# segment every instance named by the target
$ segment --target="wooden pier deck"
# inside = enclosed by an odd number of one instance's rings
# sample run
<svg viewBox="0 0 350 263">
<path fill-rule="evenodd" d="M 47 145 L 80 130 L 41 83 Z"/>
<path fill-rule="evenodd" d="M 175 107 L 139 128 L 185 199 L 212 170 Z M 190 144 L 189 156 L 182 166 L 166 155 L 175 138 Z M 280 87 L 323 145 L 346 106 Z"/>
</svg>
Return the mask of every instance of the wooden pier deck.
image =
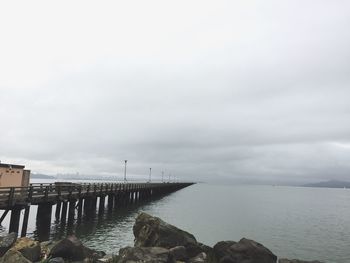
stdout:
<svg viewBox="0 0 350 263">
<path fill-rule="evenodd" d="M 36 220 L 40 222 L 40 225 L 50 228 L 51 222 L 52 207 L 56 204 L 55 218 L 65 223 L 68 215 L 68 224 L 72 224 L 75 219 L 79 220 L 83 214 L 95 213 L 98 204 L 99 214 L 103 212 L 106 207 L 110 210 L 133 203 L 168 194 L 191 185 L 194 183 L 95 183 L 91 184 L 81 183 L 54 183 L 52 184 L 32 184 L 28 187 L 12 187 L 8 188 L 0 187 L 0 210 L 4 210 L 0 219 L 0 225 L 10 210 L 11 214 L 9 228 L 9 232 L 19 232 L 20 219 L 22 210 L 24 210 L 21 232 L 21 236 L 26 236 L 28 224 L 29 213 L 31 205 L 38 205 Z"/>
</svg>

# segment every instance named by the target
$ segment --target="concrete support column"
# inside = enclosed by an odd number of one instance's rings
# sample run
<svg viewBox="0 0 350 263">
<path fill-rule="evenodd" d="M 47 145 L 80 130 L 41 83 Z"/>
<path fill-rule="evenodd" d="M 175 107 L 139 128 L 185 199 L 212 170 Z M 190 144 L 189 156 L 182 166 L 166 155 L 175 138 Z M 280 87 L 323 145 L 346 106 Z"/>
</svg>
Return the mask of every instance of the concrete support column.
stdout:
<svg viewBox="0 0 350 263">
<path fill-rule="evenodd" d="M 82 198 L 80 198 L 78 202 L 78 213 L 77 218 L 78 216 L 78 221 L 80 221 L 82 216 L 83 204 L 84 200 L 83 202 L 84 199 Z"/>
<path fill-rule="evenodd" d="M 60 201 L 58 201 L 56 205 L 55 218 L 57 221 L 61 218 L 60 217 L 62 202 Z"/>
<path fill-rule="evenodd" d="M 20 217 L 21 209 L 23 208 L 19 207 L 14 207 L 11 211 L 11 216 L 10 220 L 9 233 L 14 232 L 18 233 L 19 229 Z"/>
<path fill-rule="evenodd" d="M 94 211 L 96 211 L 97 205 L 97 197 L 98 196 L 92 198 L 92 204 L 91 209 Z"/>
<path fill-rule="evenodd" d="M 108 204 L 108 210 L 112 210 L 113 209 L 114 201 L 114 196 L 110 194 L 109 196 L 108 194 L 108 202 L 107 200 Z"/>
<path fill-rule="evenodd" d="M 70 201 L 69 202 L 68 220 L 68 223 L 69 225 L 73 224 L 74 220 L 75 212 L 75 205 L 76 201 L 75 200 L 72 200 Z"/>
<path fill-rule="evenodd" d="M 120 196 L 118 192 L 114 195 L 114 207 L 117 207 L 118 205 Z"/>
<path fill-rule="evenodd" d="M 99 205 L 99 214 L 102 214 L 104 212 L 105 202 L 105 196 L 100 196 Z"/>
<path fill-rule="evenodd" d="M 84 209 L 84 214 L 87 215 L 90 213 L 91 213 L 91 198 L 85 198 L 84 201 L 84 207 L 83 211 Z"/>
<path fill-rule="evenodd" d="M 29 205 L 25 208 L 23 222 L 22 224 L 21 237 L 25 237 L 27 232 L 28 222 L 30 209 L 30 205 Z"/>
<path fill-rule="evenodd" d="M 38 237 L 39 241 L 49 240 L 50 236 L 51 220 L 52 208 L 52 204 L 50 203 L 46 203 L 38 205 L 37 216 L 36 220 Z"/>
<path fill-rule="evenodd" d="M 96 203 L 97 199 L 94 197 L 87 197 L 89 198 L 85 198 L 84 203 L 84 214 L 87 218 L 91 218 L 95 216 L 96 212 Z"/>
<path fill-rule="evenodd" d="M 61 219 L 61 223 L 65 223 L 66 222 L 67 214 L 68 202 L 66 201 L 64 201 L 62 205 Z"/>
</svg>

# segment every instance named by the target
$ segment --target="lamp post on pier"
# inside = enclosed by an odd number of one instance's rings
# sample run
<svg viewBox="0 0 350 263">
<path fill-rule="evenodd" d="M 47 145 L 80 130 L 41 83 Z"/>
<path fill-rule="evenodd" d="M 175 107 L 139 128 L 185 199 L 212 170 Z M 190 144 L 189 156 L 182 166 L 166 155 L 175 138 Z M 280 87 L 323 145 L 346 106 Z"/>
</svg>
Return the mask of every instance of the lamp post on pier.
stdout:
<svg viewBox="0 0 350 263">
<path fill-rule="evenodd" d="M 151 178 L 152 168 L 148 168 L 150 169 L 149 176 L 149 182 L 151 182 Z"/>
<path fill-rule="evenodd" d="M 127 162 L 127 160 L 124 160 L 125 164 L 124 169 L 124 182 L 126 182 L 127 181 L 126 176 Z"/>
</svg>

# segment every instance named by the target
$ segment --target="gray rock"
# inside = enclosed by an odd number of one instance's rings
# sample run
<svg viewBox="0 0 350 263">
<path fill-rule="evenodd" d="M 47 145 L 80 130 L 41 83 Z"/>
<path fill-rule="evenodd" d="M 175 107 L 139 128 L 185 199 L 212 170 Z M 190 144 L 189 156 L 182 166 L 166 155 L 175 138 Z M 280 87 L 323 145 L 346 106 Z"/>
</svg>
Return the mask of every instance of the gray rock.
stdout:
<svg viewBox="0 0 350 263">
<path fill-rule="evenodd" d="M 198 253 L 203 252 L 193 235 L 178 228 L 163 221 L 159 218 L 151 216 L 145 213 L 141 213 L 136 219 L 136 221 L 133 227 L 133 231 L 135 238 L 135 247 L 161 247 L 169 249 L 178 246 L 184 246 L 186 249 L 190 257 L 196 256 Z"/>
<path fill-rule="evenodd" d="M 11 249 L 7 251 L 4 256 L 0 259 L 0 263 L 31 263 L 31 261 L 30 261 L 24 257 L 21 253 L 15 250 Z"/>
<path fill-rule="evenodd" d="M 215 254 L 218 259 L 222 259 L 224 257 L 229 256 L 230 252 L 230 247 L 238 243 L 234 241 L 220 241 L 215 245 L 213 249 Z"/>
<path fill-rule="evenodd" d="M 62 257 L 62 258 L 71 260 L 76 261 L 81 261 L 87 258 L 91 259 L 95 259 L 102 258 L 105 254 L 105 253 L 93 250 L 88 248 L 84 246 L 78 238 L 74 236 L 70 236 L 58 242 L 50 249 L 49 256 L 54 258 L 57 257 Z"/>
<path fill-rule="evenodd" d="M 54 246 L 57 242 L 58 241 L 54 241 L 50 240 L 52 241 L 46 241 L 40 242 L 40 244 L 42 251 L 46 253 L 48 255 L 52 247 L 54 247 Z"/>
<path fill-rule="evenodd" d="M 55 257 L 57 258 L 52 258 L 47 262 L 50 263 L 65 263 L 64 259 L 61 257 Z"/>
<path fill-rule="evenodd" d="M 117 259 L 118 257 L 117 256 L 109 255 L 105 255 L 105 256 L 99 259 L 97 259 L 97 263 L 105 263 L 118 262 Z"/>
<path fill-rule="evenodd" d="M 0 237 L 0 257 L 4 255 L 12 246 L 16 241 L 17 239 L 17 233 L 13 232 L 5 236 Z"/>
<path fill-rule="evenodd" d="M 190 259 L 189 262 L 190 263 L 205 263 L 209 262 L 206 253 L 202 252 L 195 257 Z"/>
<path fill-rule="evenodd" d="M 189 258 L 193 258 L 197 256 L 203 252 L 205 253 L 209 262 L 216 262 L 216 257 L 213 248 L 210 247 L 202 244 L 198 242 L 197 244 L 191 244 L 187 245 L 186 249 L 187 255 L 188 253 Z"/>
<path fill-rule="evenodd" d="M 135 246 L 144 247 L 159 246 L 157 247 L 171 248 L 177 246 L 183 246 L 189 244 L 196 244 L 197 242 L 194 236 L 167 223 L 156 217 L 153 217 L 145 213 L 141 213 L 136 219 L 136 221 L 133 227 L 133 231 L 135 238 Z"/>
<path fill-rule="evenodd" d="M 189 257 L 187 253 L 186 248 L 183 246 L 176 246 L 178 247 L 171 248 L 169 251 L 172 257 L 175 261 L 186 261 L 190 258 Z"/>
<path fill-rule="evenodd" d="M 249 239 L 243 238 L 239 242 L 229 241 L 224 241 L 217 243 L 214 247 L 214 251 L 216 256 L 220 263 L 276 263 L 277 257 L 268 249 L 261 244 Z"/>
<path fill-rule="evenodd" d="M 169 250 L 164 248 L 158 247 L 126 247 L 119 250 L 119 258 L 118 263 L 130 263 L 134 262 L 141 263 L 175 263 L 175 262 L 170 254 Z"/>
<path fill-rule="evenodd" d="M 41 247 L 39 242 L 26 237 L 25 237 L 17 239 L 17 240 L 11 249 L 19 251 L 23 256 L 29 260 L 34 262 L 39 260 L 41 256 Z"/>
<path fill-rule="evenodd" d="M 294 259 L 290 260 L 291 259 L 279 259 L 279 261 L 277 262 L 282 263 L 323 263 L 319 261 L 306 261 Z"/>
</svg>

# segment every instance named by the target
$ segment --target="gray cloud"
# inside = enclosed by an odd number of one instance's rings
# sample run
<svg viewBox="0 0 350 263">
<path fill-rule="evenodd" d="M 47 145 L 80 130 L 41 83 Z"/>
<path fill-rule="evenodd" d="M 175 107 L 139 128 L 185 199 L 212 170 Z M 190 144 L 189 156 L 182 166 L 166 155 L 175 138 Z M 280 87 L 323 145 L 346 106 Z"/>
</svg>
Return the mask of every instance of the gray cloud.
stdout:
<svg viewBox="0 0 350 263">
<path fill-rule="evenodd" d="M 163 169 L 182 179 L 208 181 L 221 180 L 290 183 L 328 179 L 349 179 L 350 137 L 350 107 L 348 101 L 350 94 L 350 18 L 347 13 L 350 5 L 347 1 L 300 1 L 268 2 L 224 1 L 217 3 L 202 1 L 165 3 L 161 1 L 151 1 L 134 6 L 130 3 L 118 4 L 112 2 L 72 5 L 66 1 L 59 7 L 43 2 L 36 5 L 23 3 L 25 11 L 9 3 L 0 7 L 0 29 L 3 39 L 0 44 L 0 85 L 1 95 L 0 112 L 2 119 L 0 134 L 0 156 L 3 161 L 24 163 L 34 171 L 52 174 L 70 172 L 121 177 L 124 159 L 129 159 L 130 174 L 139 177 L 147 173 L 151 166 L 158 177 Z"/>
</svg>

